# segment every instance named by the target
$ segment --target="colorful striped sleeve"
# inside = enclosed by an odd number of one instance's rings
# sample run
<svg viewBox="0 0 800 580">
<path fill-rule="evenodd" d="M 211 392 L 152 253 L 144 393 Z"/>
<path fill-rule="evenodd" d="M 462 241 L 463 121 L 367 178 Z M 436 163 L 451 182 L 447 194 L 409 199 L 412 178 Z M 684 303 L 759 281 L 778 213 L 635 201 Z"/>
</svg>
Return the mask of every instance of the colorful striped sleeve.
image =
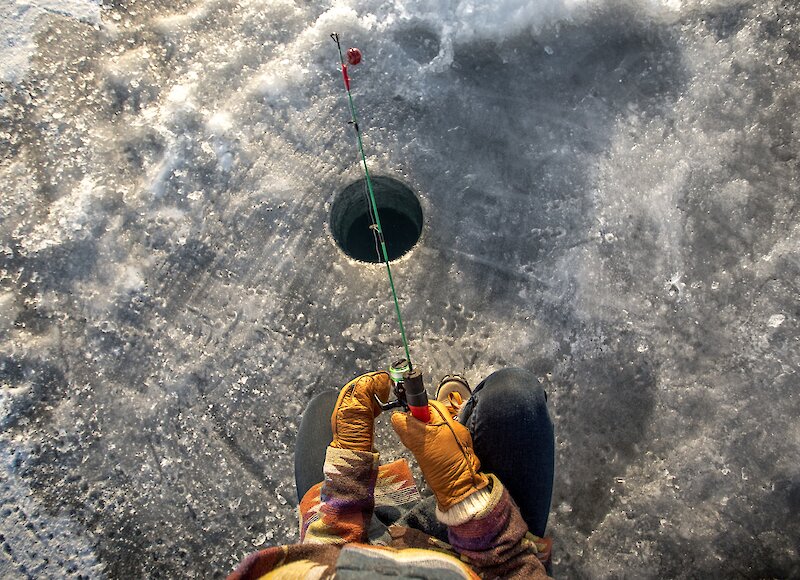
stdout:
<svg viewBox="0 0 800 580">
<path fill-rule="evenodd" d="M 343 544 L 351 542 L 367 542 L 367 530 L 374 510 L 375 498 L 375 487 L 378 471 L 379 453 L 351 450 L 328 447 L 323 469 L 324 480 L 319 491 L 319 503 L 313 508 L 314 512 L 303 518 L 301 533 L 301 543 Z"/>
<path fill-rule="evenodd" d="M 540 558 L 540 546 L 536 543 L 537 538 L 530 533 L 514 501 L 496 476 L 487 473 L 491 482 L 491 487 L 480 501 L 471 502 L 469 509 L 472 513 L 465 517 L 460 509 L 457 519 L 448 521 L 454 514 L 446 512 L 437 512 L 437 516 L 448 525 L 449 540 L 453 548 L 459 552 L 464 560 L 483 575 L 510 578 L 548 578 Z"/>
</svg>

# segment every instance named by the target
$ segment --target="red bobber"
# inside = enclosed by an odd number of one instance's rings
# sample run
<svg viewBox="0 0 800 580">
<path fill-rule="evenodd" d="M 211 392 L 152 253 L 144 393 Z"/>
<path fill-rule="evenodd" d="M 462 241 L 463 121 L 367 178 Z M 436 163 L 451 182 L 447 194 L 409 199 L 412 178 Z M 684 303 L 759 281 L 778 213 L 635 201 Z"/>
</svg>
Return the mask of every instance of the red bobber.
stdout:
<svg viewBox="0 0 800 580">
<path fill-rule="evenodd" d="M 362 53 L 358 48 L 352 47 L 347 50 L 347 58 L 350 65 L 356 65 L 360 63 L 362 59 Z"/>
</svg>

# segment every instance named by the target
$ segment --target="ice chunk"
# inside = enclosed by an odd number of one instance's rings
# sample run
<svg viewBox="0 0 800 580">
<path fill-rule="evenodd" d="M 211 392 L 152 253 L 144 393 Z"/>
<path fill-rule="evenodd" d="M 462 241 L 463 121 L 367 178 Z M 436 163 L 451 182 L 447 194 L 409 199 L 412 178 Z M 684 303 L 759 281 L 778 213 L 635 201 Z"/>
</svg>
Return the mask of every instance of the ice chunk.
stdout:
<svg viewBox="0 0 800 580">
<path fill-rule="evenodd" d="M 778 313 L 780 314 L 775 314 L 771 316 L 768 321 L 768 326 L 775 328 L 779 327 L 786 319 L 785 315 Z"/>
</svg>

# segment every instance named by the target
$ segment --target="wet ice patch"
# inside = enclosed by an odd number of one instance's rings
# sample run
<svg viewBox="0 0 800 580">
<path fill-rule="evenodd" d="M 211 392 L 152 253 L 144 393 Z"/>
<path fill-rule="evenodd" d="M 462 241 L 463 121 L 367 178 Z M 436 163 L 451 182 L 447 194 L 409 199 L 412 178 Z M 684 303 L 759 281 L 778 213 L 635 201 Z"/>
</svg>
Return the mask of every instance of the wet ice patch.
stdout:
<svg viewBox="0 0 800 580">
<path fill-rule="evenodd" d="M 722 6 L 734 4 L 731 0 L 712 2 L 705 0 L 651 0 L 644 2 L 616 2 L 612 0 L 545 0 L 538 2 L 523 0 L 503 0 L 495 2 L 484 2 L 472 0 L 458 0 L 433 4 L 424 0 L 408 1 L 395 0 L 390 2 L 338 2 L 331 11 L 345 11 L 353 5 L 360 19 L 370 19 L 367 28 L 374 31 L 396 29 L 399 24 L 414 23 L 414 30 L 425 30 L 423 38 L 428 47 L 436 46 L 439 54 L 418 60 L 426 72 L 441 72 L 453 64 L 454 46 L 482 40 L 498 42 L 525 33 L 537 35 L 546 30 L 564 23 L 581 24 L 603 10 L 626 7 L 641 17 L 656 22 L 674 22 L 682 12 L 711 4 Z M 551 45 L 544 49 L 549 56 L 556 53 Z"/>
<path fill-rule="evenodd" d="M 36 47 L 34 37 L 39 19 L 49 14 L 74 18 L 87 23 L 96 25 L 100 20 L 100 0 L 18 0 L 14 2 L 0 2 L 0 37 L 4 40 L 0 46 L 0 78 L 5 81 L 14 82 L 18 81 L 23 77 L 29 66 L 29 59 Z"/>
</svg>

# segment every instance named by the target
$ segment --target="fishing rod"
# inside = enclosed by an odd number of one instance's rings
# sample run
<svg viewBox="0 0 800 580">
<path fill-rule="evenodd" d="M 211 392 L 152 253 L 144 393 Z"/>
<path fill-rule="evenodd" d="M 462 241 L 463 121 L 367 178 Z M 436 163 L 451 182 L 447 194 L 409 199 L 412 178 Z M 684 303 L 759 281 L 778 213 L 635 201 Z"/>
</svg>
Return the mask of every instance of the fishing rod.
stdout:
<svg viewBox="0 0 800 580">
<path fill-rule="evenodd" d="M 364 150 L 355 107 L 350 88 L 350 78 L 348 74 L 348 63 L 354 67 L 362 61 L 362 53 L 358 48 L 352 47 L 347 50 L 347 64 L 344 57 L 338 34 L 334 32 L 330 35 L 336 44 L 339 54 L 342 75 L 347 95 L 351 119 L 349 123 L 355 128 L 358 148 L 363 166 L 368 194 L 368 205 L 372 223 L 371 228 L 380 248 L 383 260 L 386 267 L 389 283 L 405 352 L 405 359 L 400 359 L 391 364 L 388 371 L 394 383 L 395 401 L 384 402 L 376 397 L 377 402 L 383 410 L 401 407 L 407 409 L 418 419 L 427 423 L 430 419 L 427 397 L 421 374 L 413 368 L 408 344 L 403 324 L 398 300 L 377 204 Z"/>
</svg>

